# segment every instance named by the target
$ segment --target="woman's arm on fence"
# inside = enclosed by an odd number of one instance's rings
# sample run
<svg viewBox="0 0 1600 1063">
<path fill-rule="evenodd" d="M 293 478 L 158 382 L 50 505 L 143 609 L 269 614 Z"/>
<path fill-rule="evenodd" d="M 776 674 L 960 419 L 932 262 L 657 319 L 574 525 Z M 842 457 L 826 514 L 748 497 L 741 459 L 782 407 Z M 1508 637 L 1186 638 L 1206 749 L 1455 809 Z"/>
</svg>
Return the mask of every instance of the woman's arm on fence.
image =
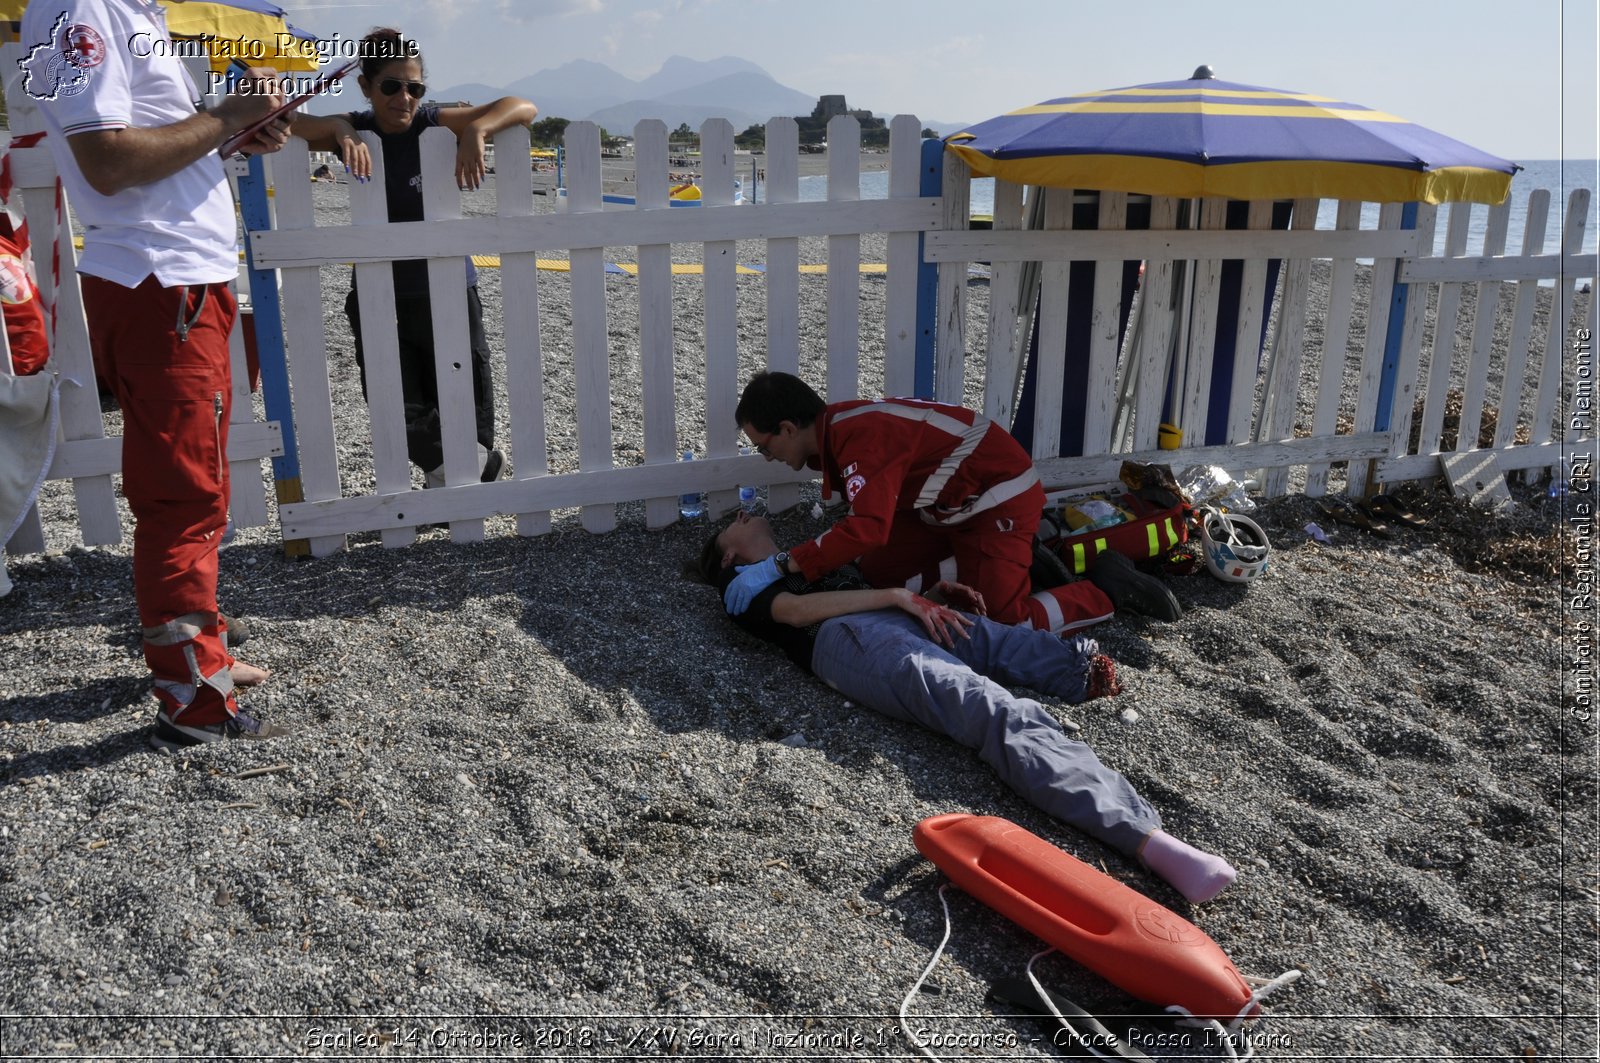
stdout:
<svg viewBox="0 0 1600 1063">
<path fill-rule="evenodd" d="M 370 154 L 349 120 L 342 115 L 320 116 L 296 112 L 291 121 L 290 134 L 305 139 L 312 150 L 339 152 L 348 171 L 357 178 L 368 178 L 371 173 Z"/>
<path fill-rule="evenodd" d="M 476 189 L 481 183 L 485 174 L 485 145 L 494 134 L 518 124 L 529 125 L 537 118 L 539 108 L 530 101 L 517 97 L 507 96 L 488 104 L 469 107 L 443 107 L 439 109 L 439 122 L 458 136 L 456 178 L 459 187 Z"/>
</svg>

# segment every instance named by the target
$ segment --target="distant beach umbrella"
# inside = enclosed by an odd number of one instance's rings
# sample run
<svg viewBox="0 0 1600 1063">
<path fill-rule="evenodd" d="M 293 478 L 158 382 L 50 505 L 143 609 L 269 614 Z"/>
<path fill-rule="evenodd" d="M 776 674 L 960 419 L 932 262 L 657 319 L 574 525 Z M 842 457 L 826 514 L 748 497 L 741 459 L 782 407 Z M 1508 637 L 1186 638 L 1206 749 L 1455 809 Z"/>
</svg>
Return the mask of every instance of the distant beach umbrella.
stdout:
<svg viewBox="0 0 1600 1063">
<path fill-rule="evenodd" d="M 1243 199 L 1327 198 L 1384 202 L 1503 202 L 1518 165 L 1390 114 L 1321 96 L 1219 81 L 1203 66 L 1190 79 L 1078 94 L 1047 101 L 981 122 L 946 139 L 948 149 L 962 157 L 977 175 L 998 177 L 1018 184 L 1121 191 L 1183 198 L 1213 196 Z"/>
</svg>

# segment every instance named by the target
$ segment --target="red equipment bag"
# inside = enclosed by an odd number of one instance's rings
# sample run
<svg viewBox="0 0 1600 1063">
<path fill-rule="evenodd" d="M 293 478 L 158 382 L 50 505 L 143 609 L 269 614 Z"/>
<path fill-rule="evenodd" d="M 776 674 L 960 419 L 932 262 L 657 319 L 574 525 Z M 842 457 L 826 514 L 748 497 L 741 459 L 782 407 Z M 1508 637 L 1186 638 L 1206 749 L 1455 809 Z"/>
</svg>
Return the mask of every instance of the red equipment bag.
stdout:
<svg viewBox="0 0 1600 1063">
<path fill-rule="evenodd" d="M 1137 562 L 1158 559 L 1188 539 L 1187 505 L 1180 499 L 1176 504 L 1162 505 L 1150 500 L 1149 495 L 1162 496 L 1159 490 L 1128 491 L 1124 485 L 1117 484 L 1087 496 L 1082 488 L 1050 495 L 1038 534 L 1039 541 L 1054 552 L 1075 575 L 1083 575 L 1101 552 L 1113 550 Z M 1075 504 L 1081 507 L 1086 499 L 1105 503 L 1107 508 L 1119 510 L 1126 518 L 1115 524 L 1072 532 L 1064 513 Z"/>
</svg>

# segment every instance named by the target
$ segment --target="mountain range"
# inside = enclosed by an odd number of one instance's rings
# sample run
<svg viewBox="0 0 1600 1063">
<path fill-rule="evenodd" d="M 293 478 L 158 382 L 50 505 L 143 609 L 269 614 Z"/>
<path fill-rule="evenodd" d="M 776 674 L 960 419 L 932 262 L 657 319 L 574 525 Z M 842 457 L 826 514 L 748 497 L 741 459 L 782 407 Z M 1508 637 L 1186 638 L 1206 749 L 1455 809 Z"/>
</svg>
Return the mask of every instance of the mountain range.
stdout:
<svg viewBox="0 0 1600 1063">
<path fill-rule="evenodd" d="M 500 87 L 474 82 L 431 88 L 428 95 L 431 101 L 483 103 L 509 94 L 529 99 L 538 105 L 540 116 L 592 121 L 614 133 L 630 133 L 637 122 L 647 118 L 661 119 L 670 131 L 685 123 L 697 131 L 706 118 L 726 118 L 738 133 L 753 124 L 763 124 L 774 116 L 808 116 L 816 106 L 820 94 L 803 92 L 780 84 L 756 63 L 732 56 L 701 61 L 674 55 L 657 72 L 642 80 L 633 80 L 600 63 L 576 59 L 553 69 L 545 69 Z M 349 95 L 325 99 L 312 109 L 325 114 L 351 109 Z M 963 129 L 967 123 L 934 122 L 921 115 L 923 125 L 943 134 Z M 870 101 L 849 101 L 854 108 L 861 109 Z"/>
</svg>

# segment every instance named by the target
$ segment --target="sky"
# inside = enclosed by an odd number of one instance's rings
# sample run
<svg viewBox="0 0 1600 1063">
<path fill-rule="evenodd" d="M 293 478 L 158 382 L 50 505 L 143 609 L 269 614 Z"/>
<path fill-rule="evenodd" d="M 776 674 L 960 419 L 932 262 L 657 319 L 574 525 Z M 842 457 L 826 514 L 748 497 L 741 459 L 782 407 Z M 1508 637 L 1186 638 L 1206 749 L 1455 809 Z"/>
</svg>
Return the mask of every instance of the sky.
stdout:
<svg viewBox="0 0 1600 1063">
<path fill-rule="evenodd" d="M 974 122 L 1044 100 L 1086 91 L 1187 78 L 1199 64 L 1209 64 L 1221 80 L 1329 96 L 1395 114 L 1509 159 L 1596 159 L 1597 37 L 1596 0 L 1457 0 L 1441 5 L 1404 0 L 1345 0 L 1321 5 L 1282 0 L 1140 0 L 1135 4 L 1081 0 L 502 0 L 389 0 L 383 4 L 325 0 L 280 0 L 295 24 L 323 35 L 357 39 L 376 24 L 394 25 L 419 40 L 432 85 L 478 82 L 500 85 L 574 59 L 598 61 L 635 80 L 651 75 L 673 54 L 701 60 L 732 56 L 755 62 L 781 84 L 810 95 L 844 93 L 851 107 L 942 123 Z"/>
</svg>

